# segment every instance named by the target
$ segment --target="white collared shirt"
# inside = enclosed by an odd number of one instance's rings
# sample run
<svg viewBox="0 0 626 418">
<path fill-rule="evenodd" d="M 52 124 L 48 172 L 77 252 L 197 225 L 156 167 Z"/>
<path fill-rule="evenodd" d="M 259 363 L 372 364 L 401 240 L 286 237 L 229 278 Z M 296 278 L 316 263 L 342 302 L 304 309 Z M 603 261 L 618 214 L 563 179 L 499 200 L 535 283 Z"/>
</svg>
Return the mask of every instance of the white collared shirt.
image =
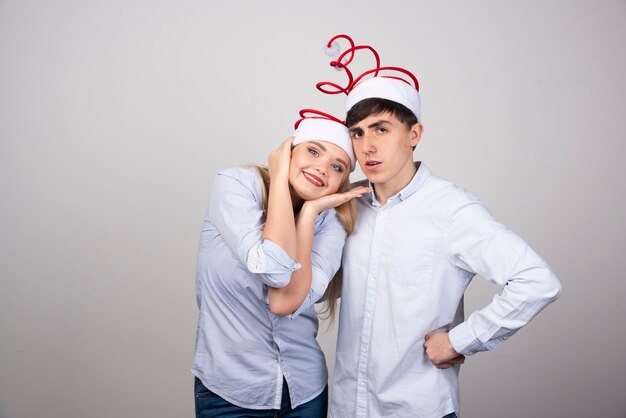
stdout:
<svg viewBox="0 0 626 418">
<path fill-rule="evenodd" d="M 262 202 L 261 179 L 255 168 L 234 168 L 220 171 L 213 182 L 210 201 L 201 234 L 197 262 L 196 293 L 199 311 L 195 352 L 192 372 L 210 390 L 231 403 L 243 408 L 258 409 L 280 409 L 283 379 L 287 381 L 292 407 L 296 407 L 314 398 L 322 392 L 327 384 L 327 371 L 324 355 L 316 339 L 319 322 L 313 305 L 323 296 L 329 282 L 339 267 L 346 232 L 334 209 L 323 211 L 316 219 L 312 247 L 312 283 L 310 292 L 301 306 L 290 316 L 277 316 L 270 311 L 267 286 L 280 287 L 288 284 L 293 271 L 301 266 L 273 241 L 262 239 L 262 232 L 265 225 Z"/>
<path fill-rule="evenodd" d="M 480 201 L 459 187 L 435 176 L 422 164 L 410 183 L 381 207 L 372 193 L 358 199 L 358 216 L 355 230 L 345 243 L 343 261 L 343 285 L 331 408 L 331 416 L 335 418 L 360 417 L 382 417 L 439 418 L 453 412 L 459 415 L 458 366 L 439 370 L 427 359 L 423 347 L 425 334 L 430 331 L 449 331 L 450 340 L 457 352 L 467 355 L 494 348 L 516 332 L 560 294 L 560 282 L 545 262 L 517 235 L 495 220 Z M 472 278 L 477 274 L 489 281 L 504 287 L 488 306 L 464 318 L 463 295 Z"/>
</svg>

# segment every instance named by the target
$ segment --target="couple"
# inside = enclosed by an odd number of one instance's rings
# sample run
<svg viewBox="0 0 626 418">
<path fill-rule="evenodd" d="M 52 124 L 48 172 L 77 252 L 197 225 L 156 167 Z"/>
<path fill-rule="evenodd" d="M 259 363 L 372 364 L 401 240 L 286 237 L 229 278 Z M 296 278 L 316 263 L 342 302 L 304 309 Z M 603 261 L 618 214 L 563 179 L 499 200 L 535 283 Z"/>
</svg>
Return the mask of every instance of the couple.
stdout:
<svg viewBox="0 0 626 418">
<path fill-rule="evenodd" d="M 339 292 L 342 299 L 330 415 L 335 418 L 364 417 L 416 417 L 435 418 L 459 416 L 458 371 L 466 355 L 494 348 L 516 332 L 560 294 L 560 283 L 545 262 L 517 235 L 495 220 L 477 199 L 455 185 L 433 175 L 423 163 L 413 162 L 413 151 L 422 136 L 418 82 L 410 72 L 396 67 L 381 67 L 377 53 L 370 46 L 356 46 L 346 35 L 338 35 L 327 45 L 334 48 L 337 38 L 349 41 L 350 48 L 330 64 L 347 73 L 349 83 L 343 88 L 331 83 L 318 83 L 318 88 L 327 93 L 330 86 L 347 95 L 345 124 L 319 111 L 303 111 L 294 134 L 269 155 L 267 168 L 238 168 L 222 171 L 215 177 L 200 242 L 196 287 L 199 315 L 194 363 L 196 417 L 326 417 L 328 401 L 327 372 L 323 354 L 315 339 L 318 325 L 314 304 L 324 298 L 332 313 Z M 476 274 L 504 287 L 488 306 L 464 318 L 462 299 L 465 289 Z M 357 50 L 371 50 L 377 59 L 375 68 L 354 79 L 348 68 Z M 352 188 L 348 178 L 357 161 L 368 180 Z M 397 71 L 395 76 L 383 76 L 383 70 Z M 333 278 L 341 265 L 344 278 Z"/>
</svg>

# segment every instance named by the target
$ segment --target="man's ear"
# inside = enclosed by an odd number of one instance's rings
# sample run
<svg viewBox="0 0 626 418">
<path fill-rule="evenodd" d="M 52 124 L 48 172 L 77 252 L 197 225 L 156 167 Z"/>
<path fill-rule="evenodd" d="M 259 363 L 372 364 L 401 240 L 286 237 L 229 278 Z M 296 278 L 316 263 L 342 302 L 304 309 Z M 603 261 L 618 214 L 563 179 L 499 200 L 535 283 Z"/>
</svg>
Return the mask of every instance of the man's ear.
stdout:
<svg viewBox="0 0 626 418">
<path fill-rule="evenodd" d="M 411 127 L 409 131 L 410 139 L 410 143 L 412 147 L 415 147 L 419 142 L 421 138 L 423 130 L 423 125 L 418 122 L 411 126 Z"/>
</svg>

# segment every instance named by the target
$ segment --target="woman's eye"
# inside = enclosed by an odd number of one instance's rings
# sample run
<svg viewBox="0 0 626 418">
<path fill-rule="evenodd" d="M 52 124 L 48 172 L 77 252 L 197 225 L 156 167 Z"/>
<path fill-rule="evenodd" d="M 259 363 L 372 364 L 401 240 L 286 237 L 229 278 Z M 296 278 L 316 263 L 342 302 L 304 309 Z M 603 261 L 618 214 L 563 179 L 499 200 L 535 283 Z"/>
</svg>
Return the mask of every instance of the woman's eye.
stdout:
<svg viewBox="0 0 626 418">
<path fill-rule="evenodd" d="M 331 168 L 336 171 L 340 173 L 343 173 L 343 167 L 341 165 L 337 164 L 331 164 Z"/>
<path fill-rule="evenodd" d="M 308 152 L 314 156 L 318 156 L 319 154 L 320 153 L 316 150 L 312 148 L 308 148 Z"/>
</svg>

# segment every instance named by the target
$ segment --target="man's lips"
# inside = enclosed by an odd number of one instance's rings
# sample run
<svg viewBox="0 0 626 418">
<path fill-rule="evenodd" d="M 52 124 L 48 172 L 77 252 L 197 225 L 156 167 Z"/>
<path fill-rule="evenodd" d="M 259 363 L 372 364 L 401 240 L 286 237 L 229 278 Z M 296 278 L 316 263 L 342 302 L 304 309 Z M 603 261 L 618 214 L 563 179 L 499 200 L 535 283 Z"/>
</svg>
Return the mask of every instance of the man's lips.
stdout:
<svg viewBox="0 0 626 418">
<path fill-rule="evenodd" d="M 318 187 L 322 187 L 325 185 L 322 179 L 312 174 L 305 172 L 303 172 L 305 179 L 315 186 Z"/>
<path fill-rule="evenodd" d="M 365 164 L 364 164 L 366 169 L 374 169 L 378 167 L 382 164 L 380 161 L 372 160 L 366 160 Z"/>
</svg>

